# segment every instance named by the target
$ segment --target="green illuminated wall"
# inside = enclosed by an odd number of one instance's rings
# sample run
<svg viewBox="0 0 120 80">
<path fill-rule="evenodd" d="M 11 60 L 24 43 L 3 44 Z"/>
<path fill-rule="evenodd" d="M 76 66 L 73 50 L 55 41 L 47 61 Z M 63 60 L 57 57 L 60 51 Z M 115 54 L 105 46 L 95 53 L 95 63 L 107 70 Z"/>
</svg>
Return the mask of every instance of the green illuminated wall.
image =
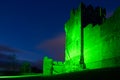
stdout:
<svg viewBox="0 0 120 80">
<path fill-rule="evenodd" d="M 105 21 L 107 22 L 103 22 L 105 23 L 101 25 L 101 35 L 103 43 L 102 46 L 102 54 L 103 52 L 102 56 L 103 60 L 102 65 L 104 67 L 111 67 L 120 66 L 120 7 L 119 7 L 110 18 Z"/>
<path fill-rule="evenodd" d="M 92 26 L 90 23 L 85 29 L 84 27 L 84 55 L 85 61 L 87 68 L 91 69 L 100 68 L 109 67 L 113 67 L 120 66 L 120 49 L 119 51 L 120 45 L 120 14 L 117 13 L 120 13 L 120 8 L 118 8 L 113 15 L 114 16 L 112 16 L 106 20 L 103 24 L 99 25 Z"/>
<path fill-rule="evenodd" d="M 51 75 L 52 73 L 53 60 L 48 58 L 49 57 L 44 57 L 43 64 L 43 74 L 46 75 Z"/>
<path fill-rule="evenodd" d="M 102 60 L 102 53 L 101 52 L 102 42 L 100 34 L 100 26 L 98 25 L 93 26 L 92 24 L 88 24 L 84 29 L 84 57 L 87 68 L 90 68 L 88 69 L 93 68 L 100 68 L 102 64 L 100 63 L 102 62 L 98 62 Z"/>
<path fill-rule="evenodd" d="M 63 66 L 64 63 L 60 61 L 56 62 L 58 61 L 54 61 L 53 64 L 53 74 L 60 74 L 65 72 L 64 65 Z"/>
<path fill-rule="evenodd" d="M 74 11 L 74 10 L 71 11 L 71 15 L 69 20 L 66 22 L 65 27 L 66 37 L 64 38 L 66 38 L 65 42 L 66 40 L 65 44 L 66 42 L 65 47 L 65 62 L 67 63 L 68 62 L 70 64 L 78 64 L 80 60 L 80 54 L 81 44 L 80 46 L 81 41 L 80 37 L 81 33 L 80 34 L 81 30 L 81 22 L 80 24 L 81 20 L 80 16 L 81 17 L 80 15 L 81 13 L 80 12 L 80 8 Z"/>
</svg>

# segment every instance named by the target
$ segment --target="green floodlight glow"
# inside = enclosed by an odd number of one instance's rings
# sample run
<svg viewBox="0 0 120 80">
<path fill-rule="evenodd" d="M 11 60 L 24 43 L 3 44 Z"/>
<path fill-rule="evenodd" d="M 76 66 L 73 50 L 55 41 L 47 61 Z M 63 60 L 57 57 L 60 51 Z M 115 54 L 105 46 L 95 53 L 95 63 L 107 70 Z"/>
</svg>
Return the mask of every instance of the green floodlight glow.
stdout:
<svg viewBox="0 0 120 80">
<path fill-rule="evenodd" d="M 71 64 L 72 63 L 78 64 L 80 60 L 80 56 L 81 44 L 80 46 L 81 40 L 81 36 L 80 38 L 81 32 L 81 18 L 80 13 L 81 15 L 80 10 L 81 9 L 79 9 L 75 11 L 73 10 L 71 11 L 71 15 L 70 19 L 66 22 L 65 27 L 66 37 L 65 52 L 65 61 L 67 62 L 68 61 L 69 63 L 69 60 Z"/>
<path fill-rule="evenodd" d="M 39 77 L 39 76 L 43 77 L 43 74 L 31 74 L 27 75 L 26 73 L 26 75 L 22 75 L 14 76 L 0 76 L 0 78 L 20 78 L 33 77 Z"/>
<path fill-rule="evenodd" d="M 103 60 L 102 59 L 102 55 L 101 53 L 102 47 L 102 42 L 100 34 L 100 27 L 101 26 L 97 25 L 93 27 L 93 26 L 94 25 L 91 24 L 87 25 L 84 29 L 84 55 L 85 61 L 87 68 L 95 68 L 97 65 L 97 67 L 101 67 L 101 63 L 99 61 Z M 98 61 L 99 63 L 95 65 L 91 64 L 93 63 L 96 63 Z"/>
<path fill-rule="evenodd" d="M 70 72 L 77 71 L 81 69 L 80 66 L 81 49 L 81 4 L 77 10 L 72 9 L 74 10 L 71 11 L 70 18 L 65 24 L 65 34 L 66 32 L 65 41 L 65 59 L 64 66 L 65 72 L 69 73 Z"/>
</svg>

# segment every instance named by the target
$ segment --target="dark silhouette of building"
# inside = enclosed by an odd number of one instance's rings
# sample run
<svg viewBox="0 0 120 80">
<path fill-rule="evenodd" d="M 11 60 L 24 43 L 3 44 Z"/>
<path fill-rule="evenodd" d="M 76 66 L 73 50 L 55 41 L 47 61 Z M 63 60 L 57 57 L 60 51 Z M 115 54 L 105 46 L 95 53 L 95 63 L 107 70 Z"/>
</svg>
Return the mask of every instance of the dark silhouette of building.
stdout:
<svg viewBox="0 0 120 80">
<path fill-rule="evenodd" d="M 82 2 L 81 4 L 81 19 L 82 27 L 84 27 L 91 23 L 92 25 L 93 23 L 93 26 L 97 24 L 99 24 L 99 25 L 103 23 L 103 22 L 106 18 L 106 9 L 104 8 L 99 7 L 99 6 L 95 8 L 91 5 L 85 6 Z"/>
</svg>

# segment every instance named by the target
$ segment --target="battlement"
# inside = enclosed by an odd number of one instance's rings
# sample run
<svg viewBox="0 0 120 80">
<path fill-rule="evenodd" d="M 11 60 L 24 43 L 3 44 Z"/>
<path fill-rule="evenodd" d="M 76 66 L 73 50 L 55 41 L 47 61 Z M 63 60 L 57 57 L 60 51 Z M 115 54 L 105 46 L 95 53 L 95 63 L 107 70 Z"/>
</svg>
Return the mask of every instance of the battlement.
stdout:
<svg viewBox="0 0 120 80">
<path fill-rule="evenodd" d="M 93 24 L 93 26 L 97 24 L 99 24 L 99 25 L 104 22 L 104 21 L 106 18 L 106 9 L 104 8 L 99 7 L 99 6 L 94 8 L 92 5 L 88 5 L 87 7 L 84 3 L 82 3 L 79 5 L 81 6 L 76 9 L 72 9 L 70 14 L 70 18 L 71 18 L 76 15 L 77 15 L 77 14 L 79 10 L 81 14 L 79 14 L 81 17 L 81 26 L 84 27 L 88 25 L 89 24 Z"/>
<path fill-rule="evenodd" d="M 61 61 L 53 61 L 53 65 L 62 65 L 65 64 Z"/>
</svg>

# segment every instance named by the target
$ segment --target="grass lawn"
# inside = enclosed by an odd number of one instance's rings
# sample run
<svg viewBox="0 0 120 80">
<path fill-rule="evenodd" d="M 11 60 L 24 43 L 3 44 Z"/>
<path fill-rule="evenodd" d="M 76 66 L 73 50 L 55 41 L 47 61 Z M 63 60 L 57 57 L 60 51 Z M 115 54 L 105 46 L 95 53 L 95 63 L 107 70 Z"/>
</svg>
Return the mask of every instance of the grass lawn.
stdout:
<svg viewBox="0 0 120 80">
<path fill-rule="evenodd" d="M 107 68 L 101 69 L 87 70 L 79 72 L 75 72 L 63 74 L 48 76 L 43 76 L 43 75 L 38 73 L 36 74 L 26 74 L 22 75 L 8 76 L 1 76 L 0 79 L 1 80 L 8 78 L 6 79 L 9 80 L 9 79 L 12 80 L 92 80 L 90 79 L 95 80 L 108 80 L 108 79 L 112 80 L 110 79 L 115 80 L 120 80 L 120 67 L 115 67 L 117 68 Z"/>
</svg>

